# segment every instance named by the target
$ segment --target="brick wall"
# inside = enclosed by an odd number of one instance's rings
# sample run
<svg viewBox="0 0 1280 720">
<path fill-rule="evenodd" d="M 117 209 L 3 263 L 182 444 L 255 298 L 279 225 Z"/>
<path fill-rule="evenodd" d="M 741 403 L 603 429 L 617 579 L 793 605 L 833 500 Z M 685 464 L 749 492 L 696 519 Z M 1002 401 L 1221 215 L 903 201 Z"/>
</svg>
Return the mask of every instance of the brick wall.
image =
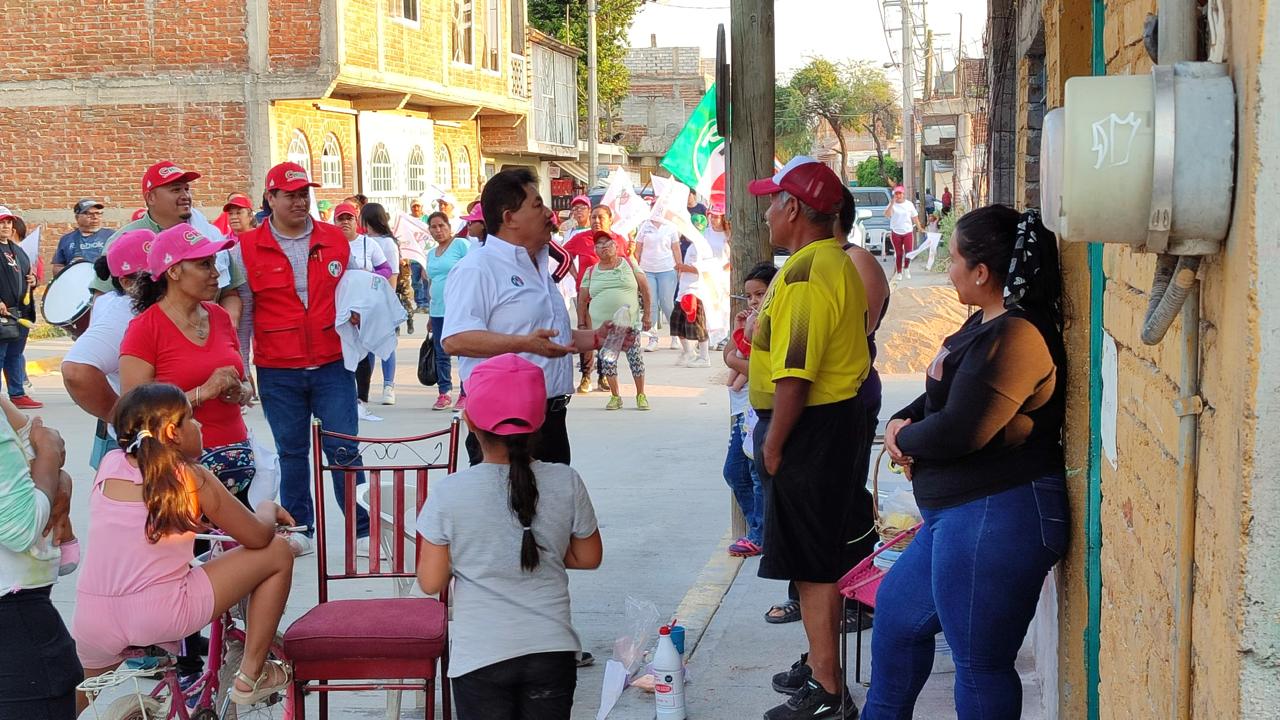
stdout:
<svg viewBox="0 0 1280 720">
<path fill-rule="evenodd" d="M 317 110 L 308 104 L 278 102 L 273 105 L 271 113 L 275 142 L 272 151 L 272 164 L 286 160 L 289 145 L 295 131 L 301 131 L 306 138 L 311 154 L 310 168 L 313 180 L 322 182 L 322 165 L 321 158 L 325 140 L 329 136 L 336 137 L 342 153 L 342 186 L 337 188 L 317 188 L 315 192 L 317 199 L 324 199 L 335 203 L 356 192 L 357 185 L 355 120 L 353 116 Z M 254 189 L 250 196 L 257 197 L 260 193 L 260 189 Z"/>
<path fill-rule="evenodd" d="M 4 81 L 47 80 L 88 77 L 121 76 L 177 71 L 221 73 L 248 69 L 245 4 L 244 0 L 211 0 L 197 4 L 176 0 L 93 0 L 83 3 L 29 2 L 4 2 L 5 41 L 0 46 L 0 67 L 4 67 Z"/>
<path fill-rule="evenodd" d="M 321 25 L 320 0 L 268 0 L 269 29 L 268 40 L 268 54 L 270 66 L 273 71 L 314 69 L 318 67 L 321 55 Z"/>
<path fill-rule="evenodd" d="M 703 66 L 699 47 L 659 47 L 657 48 L 630 48 L 624 59 L 624 64 L 633 76 L 642 76 L 659 77 L 677 75 L 701 75 Z"/>
<path fill-rule="evenodd" d="M 443 144 L 448 149 L 453 162 L 453 174 L 454 185 L 452 189 L 456 197 L 463 205 L 479 196 L 480 190 L 479 176 L 482 169 L 480 155 L 478 126 L 474 123 L 463 123 L 457 128 L 446 127 L 439 124 L 434 125 L 434 137 L 437 147 Z M 460 174 L 459 163 L 464 149 L 470 158 L 471 171 L 467 182 Z M 430 168 L 429 176 L 434 177 L 434 158 L 429 162 Z"/>
</svg>

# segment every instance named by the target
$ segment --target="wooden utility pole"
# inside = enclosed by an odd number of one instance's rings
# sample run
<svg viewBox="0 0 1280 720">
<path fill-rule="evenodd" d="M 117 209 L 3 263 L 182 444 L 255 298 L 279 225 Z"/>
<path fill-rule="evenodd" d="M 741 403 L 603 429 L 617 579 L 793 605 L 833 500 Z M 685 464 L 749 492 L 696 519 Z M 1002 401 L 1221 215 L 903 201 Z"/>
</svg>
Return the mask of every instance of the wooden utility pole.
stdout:
<svg viewBox="0 0 1280 720">
<path fill-rule="evenodd" d="M 764 212 L 768 205 L 768 198 L 756 198 L 749 193 L 748 184 L 751 180 L 772 175 L 775 149 L 775 81 L 774 0 L 731 0 L 730 55 L 731 88 L 730 103 L 730 133 L 727 139 L 727 192 L 729 217 L 732 229 L 731 244 L 732 284 L 734 294 L 740 293 L 746 275 L 755 264 L 773 258 L 768 228 L 764 222 Z M 733 303 L 734 313 L 745 307 L 739 300 Z"/>
</svg>

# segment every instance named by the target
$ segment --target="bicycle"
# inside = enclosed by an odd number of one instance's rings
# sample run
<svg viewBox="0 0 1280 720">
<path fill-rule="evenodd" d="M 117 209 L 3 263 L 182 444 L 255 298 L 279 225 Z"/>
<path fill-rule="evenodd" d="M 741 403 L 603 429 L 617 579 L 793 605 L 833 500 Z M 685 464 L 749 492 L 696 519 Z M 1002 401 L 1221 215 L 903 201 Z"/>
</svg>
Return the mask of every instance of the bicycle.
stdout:
<svg viewBox="0 0 1280 720">
<path fill-rule="evenodd" d="M 170 652 L 155 646 L 126 649 L 126 658 L 119 668 L 85 680 L 76 689 L 89 695 L 93 717 L 101 720 L 292 720 L 293 714 L 287 691 L 274 694 L 262 703 L 247 707 L 235 705 L 228 694 L 243 656 L 245 629 L 237 621 L 246 616 L 247 597 L 218 617 L 210 626 L 208 661 L 203 672 L 185 688 L 180 684 L 175 658 Z M 211 542 L 212 549 L 193 560 L 193 564 L 201 564 L 239 545 L 230 536 L 216 532 L 207 534 L 197 534 L 195 538 Z M 116 699 L 100 713 L 94 703 L 101 692 L 133 681 L 134 693 Z M 281 635 L 277 634 L 270 647 L 269 657 L 284 660 Z M 149 690 L 144 690 L 142 680 L 156 680 L 160 680 Z M 306 531 L 305 527 L 282 528 L 283 532 Z"/>
</svg>

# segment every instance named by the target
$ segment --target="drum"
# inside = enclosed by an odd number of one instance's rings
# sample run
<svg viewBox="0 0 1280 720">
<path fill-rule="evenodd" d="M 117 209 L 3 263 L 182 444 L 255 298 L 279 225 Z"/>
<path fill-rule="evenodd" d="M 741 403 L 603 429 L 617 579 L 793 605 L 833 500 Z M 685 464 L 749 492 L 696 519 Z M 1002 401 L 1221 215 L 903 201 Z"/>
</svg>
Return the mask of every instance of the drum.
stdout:
<svg viewBox="0 0 1280 720">
<path fill-rule="evenodd" d="M 93 263 L 81 260 L 72 263 L 61 270 L 48 285 L 43 298 L 41 312 L 47 322 L 68 331 L 74 338 L 78 338 L 89 325 L 91 307 L 93 299 L 92 284 L 97 278 Z"/>
</svg>

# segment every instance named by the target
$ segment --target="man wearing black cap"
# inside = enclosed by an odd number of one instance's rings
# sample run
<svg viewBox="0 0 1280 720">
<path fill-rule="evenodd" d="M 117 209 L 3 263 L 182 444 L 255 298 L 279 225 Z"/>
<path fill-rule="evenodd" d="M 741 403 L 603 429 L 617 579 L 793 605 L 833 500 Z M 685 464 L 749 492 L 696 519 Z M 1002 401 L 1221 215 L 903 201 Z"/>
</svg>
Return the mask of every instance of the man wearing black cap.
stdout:
<svg viewBox="0 0 1280 720">
<path fill-rule="evenodd" d="M 53 270 L 56 275 L 66 266 L 78 260 L 93 262 L 103 253 L 108 239 L 114 234 L 113 230 L 103 227 L 103 215 L 104 205 L 100 202 L 90 199 L 81 199 L 73 208 L 77 229 L 66 234 L 59 239 L 52 261 Z"/>
</svg>

